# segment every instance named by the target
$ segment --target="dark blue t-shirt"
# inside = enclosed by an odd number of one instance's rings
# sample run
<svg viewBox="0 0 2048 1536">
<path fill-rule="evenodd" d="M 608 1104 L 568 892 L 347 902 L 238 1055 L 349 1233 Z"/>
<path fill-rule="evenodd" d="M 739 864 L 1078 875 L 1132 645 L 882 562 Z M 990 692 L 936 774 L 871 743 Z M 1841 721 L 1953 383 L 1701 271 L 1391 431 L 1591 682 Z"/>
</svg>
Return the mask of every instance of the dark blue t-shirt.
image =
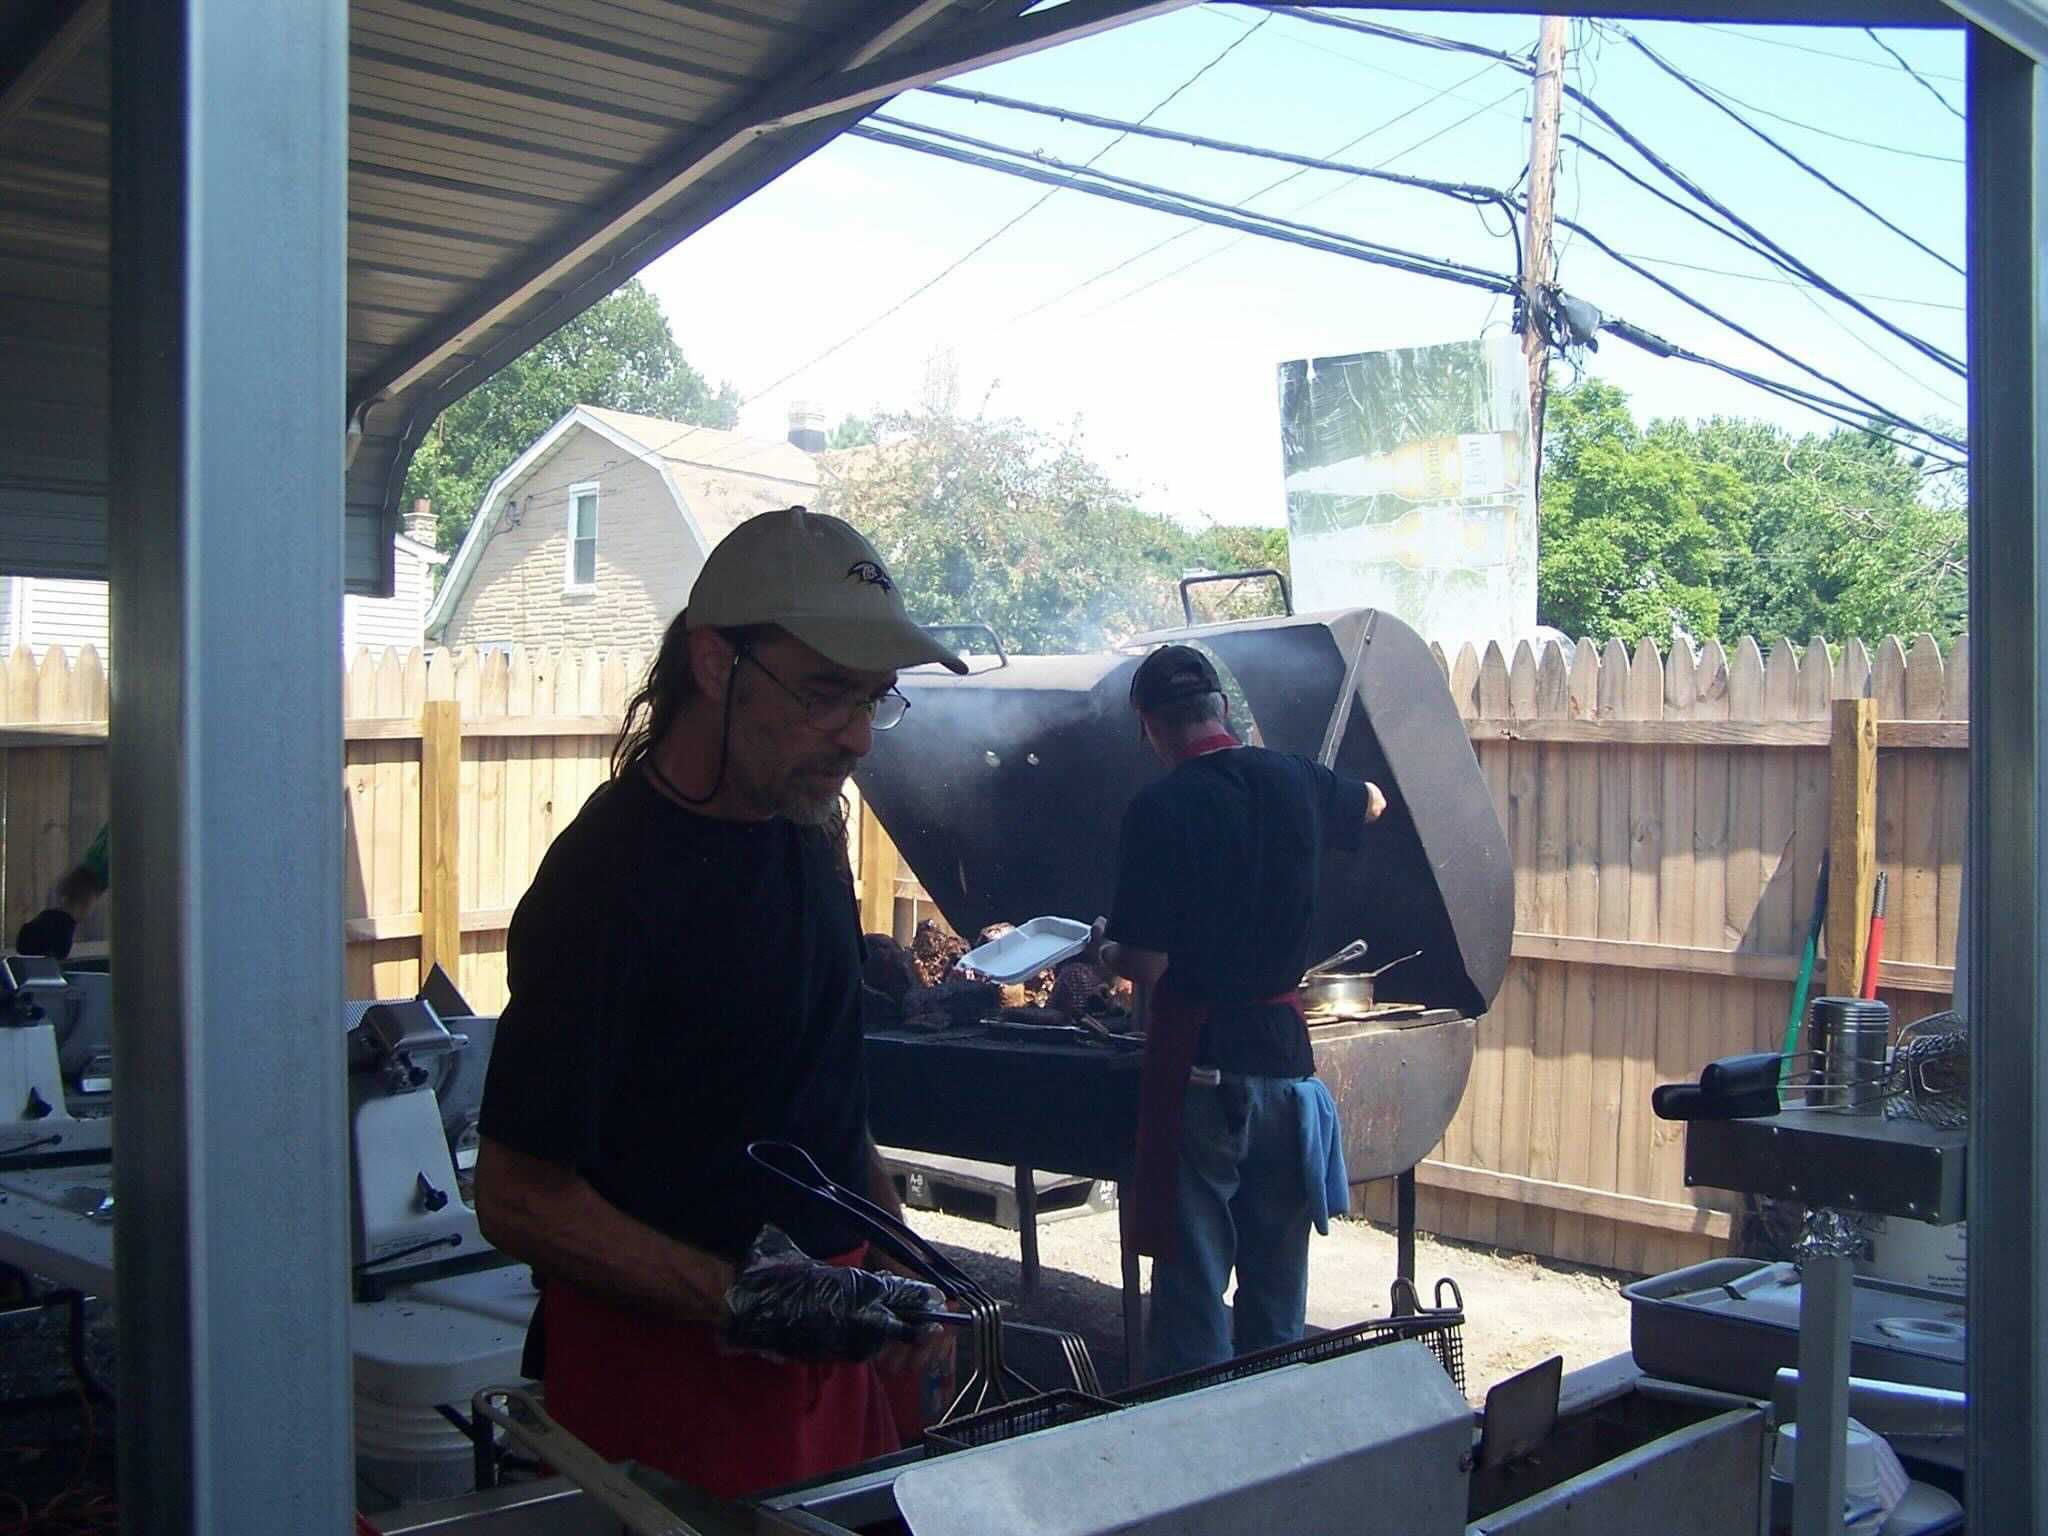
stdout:
<svg viewBox="0 0 2048 1536">
<path fill-rule="evenodd" d="M 1300 1078 L 1313 1072 L 1313 1057 L 1300 1017 L 1288 1005 L 1256 1002 L 1293 990 L 1310 959 L 1308 944 L 1324 848 L 1359 848 L 1364 834 L 1365 789 L 1304 757 L 1245 746 L 1187 760 L 1137 794 L 1123 817 L 1109 937 L 1117 942 L 1165 953 L 1178 988 L 1211 1010 L 1198 1062 L 1227 1072 Z"/>
<path fill-rule="evenodd" d="M 550 849 L 512 921 L 507 950 L 509 999 L 498 1025 L 480 1115 L 481 1135 L 580 1172 L 604 1199 L 664 1234 L 736 1261 L 763 1223 L 773 1222 L 818 1258 L 848 1251 L 866 1235 L 830 1208 L 750 1164 L 744 1149 L 754 1139 L 785 1139 L 805 1148 L 832 1179 L 864 1192 L 868 1182 L 867 1100 L 858 994 L 862 944 L 853 892 L 826 834 L 782 820 L 743 822 L 702 817 L 659 795 L 638 771 L 600 788 Z"/>
</svg>

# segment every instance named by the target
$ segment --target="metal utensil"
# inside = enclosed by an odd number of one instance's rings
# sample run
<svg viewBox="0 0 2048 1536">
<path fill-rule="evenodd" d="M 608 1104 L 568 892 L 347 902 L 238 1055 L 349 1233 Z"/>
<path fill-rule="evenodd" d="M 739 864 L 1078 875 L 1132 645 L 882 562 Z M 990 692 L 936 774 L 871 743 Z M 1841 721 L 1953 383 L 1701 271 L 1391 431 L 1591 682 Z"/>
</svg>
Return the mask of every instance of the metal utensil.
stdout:
<svg viewBox="0 0 2048 1536">
<path fill-rule="evenodd" d="M 890 1212 L 830 1179 L 804 1150 L 788 1142 L 764 1140 L 749 1144 L 748 1155 L 757 1164 L 861 1223 L 880 1245 L 934 1286 L 965 1305 L 976 1346 L 976 1370 L 941 1417 L 941 1423 L 988 1406 L 989 1402 L 1007 1403 L 1018 1390 L 1027 1396 L 1040 1395 L 1040 1388 L 1005 1363 L 1002 1336 L 1006 1325 L 1001 1318 L 999 1301 L 961 1268 Z M 1095 1372 L 1084 1342 L 1077 1337 L 1059 1340 L 1078 1389 Z"/>
<path fill-rule="evenodd" d="M 478 1392 L 472 1401 L 476 1415 L 502 1428 L 521 1447 L 577 1484 L 636 1536 L 702 1536 L 699 1532 L 584 1442 L 554 1422 L 526 1392 L 510 1387 L 491 1387 Z"/>
<path fill-rule="evenodd" d="M 1337 970 L 1346 964 L 1366 954 L 1369 946 L 1365 939 L 1355 939 L 1341 949 L 1306 970 L 1301 978 L 1304 983 L 1314 977 Z"/>
</svg>

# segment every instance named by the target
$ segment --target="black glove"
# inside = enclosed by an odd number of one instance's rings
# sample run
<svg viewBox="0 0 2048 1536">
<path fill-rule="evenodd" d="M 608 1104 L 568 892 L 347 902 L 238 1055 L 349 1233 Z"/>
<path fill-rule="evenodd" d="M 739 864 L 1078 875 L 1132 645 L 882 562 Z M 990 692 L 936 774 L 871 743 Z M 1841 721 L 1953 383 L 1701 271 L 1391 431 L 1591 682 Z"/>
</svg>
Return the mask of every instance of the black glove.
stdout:
<svg viewBox="0 0 2048 1536">
<path fill-rule="evenodd" d="M 16 938 L 15 949 L 21 955 L 63 959 L 68 957 L 75 938 L 77 923 L 70 913 L 60 908 L 49 908 L 24 923 Z"/>
<path fill-rule="evenodd" d="M 726 1339 L 736 1346 L 794 1361 L 858 1361 L 868 1359 L 892 1342 L 913 1342 L 927 1325 L 908 1320 L 899 1314 L 943 1308 L 944 1296 L 936 1287 L 891 1274 L 821 1263 L 804 1254 L 782 1230 L 770 1225 L 761 1229 L 727 1293 Z"/>
</svg>

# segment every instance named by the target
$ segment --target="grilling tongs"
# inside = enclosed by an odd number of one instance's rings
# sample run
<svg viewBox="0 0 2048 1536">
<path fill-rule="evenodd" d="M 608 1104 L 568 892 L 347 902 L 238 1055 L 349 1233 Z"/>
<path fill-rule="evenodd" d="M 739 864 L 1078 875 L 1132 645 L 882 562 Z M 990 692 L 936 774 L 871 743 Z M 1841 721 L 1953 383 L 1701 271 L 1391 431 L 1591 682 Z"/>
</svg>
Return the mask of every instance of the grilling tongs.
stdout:
<svg viewBox="0 0 2048 1536">
<path fill-rule="evenodd" d="M 748 1156 L 760 1166 L 858 1222 L 883 1249 L 966 1308 L 965 1314 L 933 1312 L 919 1320 L 971 1328 L 976 1350 L 976 1368 L 938 1421 L 943 1423 L 996 1403 L 1010 1402 L 1013 1391 L 1038 1396 L 1041 1389 L 1004 1363 L 1000 1302 L 967 1273 L 889 1211 L 829 1178 L 804 1149 L 786 1141 L 762 1140 L 749 1144 Z M 1068 1332 L 1012 1325 L 1052 1336 L 1059 1343 L 1078 1390 L 1099 1395 L 1099 1384 L 1085 1340 Z"/>
</svg>

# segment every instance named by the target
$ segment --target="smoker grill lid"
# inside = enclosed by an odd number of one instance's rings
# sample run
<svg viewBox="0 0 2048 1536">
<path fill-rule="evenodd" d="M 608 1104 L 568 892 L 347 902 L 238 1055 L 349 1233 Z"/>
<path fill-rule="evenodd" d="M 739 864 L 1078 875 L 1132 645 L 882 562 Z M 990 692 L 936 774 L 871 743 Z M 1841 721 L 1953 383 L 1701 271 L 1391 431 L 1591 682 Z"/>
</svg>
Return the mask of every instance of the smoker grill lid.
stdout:
<svg viewBox="0 0 2048 1536">
<path fill-rule="evenodd" d="M 1146 638 L 1199 642 L 1215 654 L 1244 691 L 1265 745 L 1329 761 L 1338 772 L 1380 783 L 1390 806 L 1359 854 L 1327 853 L 1310 950 L 1323 955 L 1362 935 L 1378 958 L 1423 952 L 1388 975 L 1387 996 L 1479 1014 L 1491 1003 L 1505 976 L 1513 921 L 1513 878 L 1507 842 L 1461 720 L 1433 655 L 1414 631 L 1380 611 L 1366 609 L 1199 627 Z M 956 932 L 972 936 L 991 923 L 1051 913 L 1087 920 L 1109 908 L 1120 817 L 1133 794 L 1164 770 L 1142 742 L 1127 697 L 1136 653 L 1011 658 L 1007 664 L 962 678 L 918 670 L 899 682 L 914 706 L 863 762 L 856 781 L 903 856 Z"/>
</svg>

